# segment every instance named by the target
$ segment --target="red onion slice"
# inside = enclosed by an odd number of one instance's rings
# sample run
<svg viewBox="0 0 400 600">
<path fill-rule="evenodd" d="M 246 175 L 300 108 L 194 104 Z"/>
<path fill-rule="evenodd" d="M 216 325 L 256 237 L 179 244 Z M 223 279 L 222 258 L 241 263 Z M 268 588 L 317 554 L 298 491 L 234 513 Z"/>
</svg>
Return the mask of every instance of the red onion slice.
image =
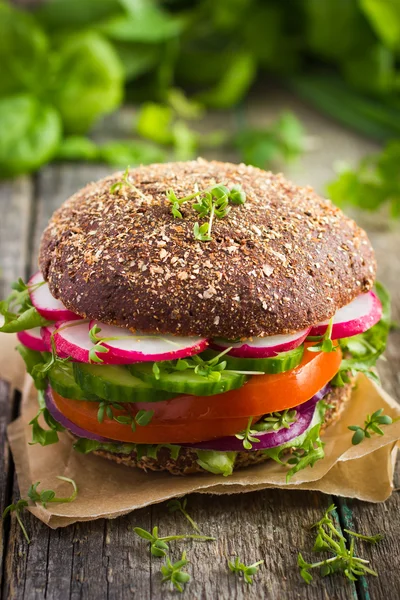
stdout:
<svg viewBox="0 0 400 600">
<path fill-rule="evenodd" d="M 297 411 L 297 420 L 287 429 L 283 429 L 276 432 L 258 432 L 254 436 L 261 441 L 253 443 L 251 451 L 255 451 L 279 446 L 297 437 L 306 431 L 312 421 L 318 401 L 322 399 L 330 388 L 329 384 L 323 388 L 309 400 L 305 403 L 291 409 Z M 188 444 L 182 444 L 182 446 L 195 448 L 195 449 L 219 451 L 243 451 L 243 442 L 234 436 L 229 436 L 199 443 L 194 445 Z"/>
<path fill-rule="evenodd" d="M 111 442 L 112 444 L 113 441 L 90 432 L 86 430 L 81 428 L 75 424 L 66 417 L 63 414 L 57 407 L 54 401 L 52 390 L 49 385 L 45 393 L 45 400 L 46 406 L 49 412 L 54 419 L 61 425 L 67 429 L 73 434 L 79 437 L 85 438 L 105 443 Z"/>
</svg>

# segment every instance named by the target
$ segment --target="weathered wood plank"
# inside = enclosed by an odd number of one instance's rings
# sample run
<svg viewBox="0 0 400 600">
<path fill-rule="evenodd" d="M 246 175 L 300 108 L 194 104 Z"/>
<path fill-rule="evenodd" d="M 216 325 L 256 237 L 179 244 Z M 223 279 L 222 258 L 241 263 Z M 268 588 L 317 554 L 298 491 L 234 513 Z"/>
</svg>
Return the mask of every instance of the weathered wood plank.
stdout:
<svg viewBox="0 0 400 600">
<path fill-rule="evenodd" d="M 0 298 L 8 295 L 10 284 L 20 276 L 25 277 L 29 250 L 29 235 L 32 207 L 32 195 L 33 187 L 30 178 L 20 178 L 13 181 L 8 181 L 0 183 Z M 12 419 L 15 411 L 14 394 L 10 386 L 4 382 L 0 381 L 0 515 L 11 500 L 13 468 L 5 430 Z M 4 552 L 7 542 L 9 530 L 9 522 L 6 522 L 0 533 L 0 591 L 2 586 L 3 564 Z"/>
</svg>

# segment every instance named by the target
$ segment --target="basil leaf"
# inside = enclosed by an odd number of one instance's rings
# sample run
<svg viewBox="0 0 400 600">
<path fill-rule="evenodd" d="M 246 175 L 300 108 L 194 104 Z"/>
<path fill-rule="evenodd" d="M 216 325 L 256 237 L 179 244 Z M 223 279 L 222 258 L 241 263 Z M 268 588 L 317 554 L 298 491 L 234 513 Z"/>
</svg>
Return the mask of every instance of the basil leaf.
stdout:
<svg viewBox="0 0 400 600">
<path fill-rule="evenodd" d="M 62 117 L 65 129 L 68 133 L 75 134 L 85 133 L 99 117 L 116 109 L 122 100 L 123 90 L 123 70 L 117 54 L 109 42 L 100 33 L 88 32 L 67 37 L 58 49 L 58 66 L 53 100 Z"/>
<path fill-rule="evenodd" d="M 16 8 L 5 2 L 0 2 L 0 62 L 1 66 L 0 93 L 1 97 L 23 92 L 33 92 L 47 85 L 46 78 L 49 68 L 49 43 L 47 37 L 33 17 L 27 12 Z M 2 136 L 8 134 L 3 129 Z"/>
<path fill-rule="evenodd" d="M 61 137 L 61 123 L 59 115 L 55 109 L 29 94 L 21 94 L 0 99 L 0 178 L 3 178 L 33 171 L 53 158 L 57 150 Z"/>
</svg>

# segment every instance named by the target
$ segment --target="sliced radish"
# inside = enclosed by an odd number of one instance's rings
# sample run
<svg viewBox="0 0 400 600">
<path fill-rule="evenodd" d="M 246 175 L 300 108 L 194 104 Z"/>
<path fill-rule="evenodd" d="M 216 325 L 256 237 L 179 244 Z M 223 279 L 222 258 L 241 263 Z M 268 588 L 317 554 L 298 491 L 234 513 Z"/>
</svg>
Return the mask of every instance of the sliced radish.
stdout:
<svg viewBox="0 0 400 600">
<path fill-rule="evenodd" d="M 333 320 L 333 325 L 331 339 L 337 339 L 349 337 L 362 333 L 373 326 L 381 319 L 382 313 L 382 306 L 380 301 L 373 291 L 357 296 L 353 301 L 340 309 L 335 314 Z M 310 332 L 310 336 L 320 336 L 324 334 L 330 321 L 327 320 L 313 327 Z"/>
<path fill-rule="evenodd" d="M 47 352 L 51 352 L 52 350 L 52 346 L 51 337 L 54 332 L 57 328 L 53 325 L 48 325 L 50 326 L 41 327 L 41 333 L 44 344 Z M 60 351 L 57 351 L 57 355 L 61 358 L 67 358 L 69 355 Z"/>
<path fill-rule="evenodd" d="M 29 349 L 41 352 L 47 351 L 47 345 L 43 340 L 40 327 L 36 327 L 29 330 L 22 331 L 17 333 L 17 337 L 20 342 Z"/>
<path fill-rule="evenodd" d="M 67 309 L 61 301 L 54 298 L 51 294 L 48 285 L 44 280 L 42 275 L 39 271 L 28 281 L 28 286 L 33 288 L 30 292 L 30 296 L 32 303 L 40 314 L 46 319 L 55 321 L 79 319 L 82 318 Z"/>
<path fill-rule="evenodd" d="M 277 355 L 279 353 L 291 350 L 301 345 L 311 330 L 309 328 L 292 334 L 270 336 L 266 337 L 255 337 L 245 342 L 234 343 L 224 339 L 214 339 L 211 344 L 213 348 L 221 351 L 230 347 L 233 349 L 228 352 L 229 355 L 245 358 L 265 358 Z"/>
<path fill-rule="evenodd" d="M 65 321 L 56 323 L 56 332 L 54 336 L 56 351 L 59 356 L 68 356 L 76 361 L 87 363 L 91 362 L 89 356 L 89 352 L 94 345 L 89 336 L 89 322 L 86 320 L 77 321 L 76 319 L 71 321 Z M 111 352 L 99 352 L 98 356 L 104 364 L 128 364 L 130 361 L 123 358 L 114 356 Z"/>
<path fill-rule="evenodd" d="M 110 351 L 110 355 L 121 358 L 130 363 L 145 361 L 157 361 L 170 360 L 188 357 L 201 352 L 207 347 L 208 343 L 207 339 L 198 337 L 181 337 L 170 335 L 133 333 L 127 329 L 98 322 L 92 321 L 90 324 L 90 328 L 97 325 L 101 331 L 98 333 L 98 337 L 107 339 L 103 343 Z M 119 338 L 114 340 L 109 338 Z"/>
</svg>

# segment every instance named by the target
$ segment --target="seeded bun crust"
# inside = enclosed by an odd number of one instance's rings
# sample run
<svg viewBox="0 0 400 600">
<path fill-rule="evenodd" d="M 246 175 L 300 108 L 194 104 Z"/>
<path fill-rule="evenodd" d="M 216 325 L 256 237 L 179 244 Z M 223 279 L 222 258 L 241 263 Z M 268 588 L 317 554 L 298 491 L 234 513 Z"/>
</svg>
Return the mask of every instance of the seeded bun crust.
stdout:
<svg viewBox="0 0 400 600">
<path fill-rule="evenodd" d="M 175 460 L 171 458 L 169 449 L 165 448 L 161 448 L 157 454 L 157 458 L 143 457 L 137 461 L 136 451 L 129 454 L 116 454 L 106 451 L 100 450 L 93 453 L 97 455 L 117 463 L 130 467 L 136 467 L 146 471 L 166 471 L 174 475 L 189 475 L 195 473 L 206 472 L 197 462 L 197 455 L 195 451 L 187 448 L 181 448 L 178 458 Z M 325 420 L 321 428 L 321 432 L 339 419 L 347 403 L 351 397 L 351 393 L 354 382 L 348 383 L 341 387 L 332 388 L 324 399 L 331 406 L 325 414 Z M 261 451 L 247 451 L 237 452 L 234 468 L 235 470 L 264 462 L 270 459 Z M 78 438 L 71 434 L 70 435 L 76 442 Z"/>
<path fill-rule="evenodd" d="M 200 160 L 144 166 L 130 171 L 130 181 L 134 188 L 125 186 L 112 195 L 109 187 L 123 177 L 120 173 L 88 185 L 69 199 L 54 214 L 42 237 L 39 261 L 43 276 L 47 280 L 52 294 L 79 315 L 139 331 L 235 339 L 295 332 L 329 318 L 340 308 L 373 286 L 376 267 L 373 251 L 365 232 L 339 210 L 308 187 L 299 187 L 274 174 L 249 166 Z M 171 187 L 179 198 L 194 192 L 196 183 L 202 190 L 214 183 L 241 184 L 247 197 L 245 205 L 235 206 L 225 218 L 214 221 L 211 242 L 198 242 L 193 237 L 193 225 L 203 221 L 188 202 L 182 206 L 183 219 L 173 218 L 165 193 Z"/>
</svg>

